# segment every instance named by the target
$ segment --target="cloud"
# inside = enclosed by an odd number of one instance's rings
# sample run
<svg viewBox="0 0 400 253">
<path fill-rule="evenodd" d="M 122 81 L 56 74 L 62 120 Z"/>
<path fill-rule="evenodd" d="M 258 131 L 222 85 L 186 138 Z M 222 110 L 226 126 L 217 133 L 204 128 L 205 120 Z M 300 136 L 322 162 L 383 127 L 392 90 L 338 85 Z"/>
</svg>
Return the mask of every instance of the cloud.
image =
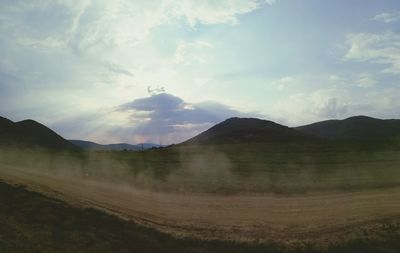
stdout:
<svg viewBox="0 0 400 253">
<path fill-rule="evenodd" d="M 148 86 L 147 89 L 148 94 L 150 95 L 154 95 L 162 93 L 166 92 L 165 91 L 165 87 L 161 86 L 163 87 L 156 87 L 154 88 L 150 86 Z"/>
<path fill-rule="evenodd" d="M 116 109 L 120 112 L 128 112 L 131 118 L 135 119 L 139 119 L 139 123 L 129 131 L 135 133 L 139 136 L 142 136 L 144 140 L 148 141 L 147 138 L 152 138 L 152 140 L 159 138 L 163 139 L 167 143 L 182 141 L 189 138 L 213 125 L 230 117 L 239 116 L 260 116 L 255 113 L 242 113 L 223 104 L 212 101 L 207 101 L 199 103 L 189 103 L 180 98 L 170 94 L 162 93 L 148 97 L 136 99 L 128 103 L 123 104 Z"/>
<path fill-rule="evenodd" d="M 367 88 L 374 87 L 377 83 L 378 82 L 374 76 L 370 74 L 361 74 L 357 80 L 355 81 L 358 86 L 361 87 Z"/>
<path fill-rule="evenodd" d="M 349 94 L 345 91 L 341 91 L 334 89 L 321 89 L 310 93 L 300 93 L 294 94 L 278 102 L 276 107 L 282 118 L 285 119 L 287 124 L 294 125 L 304 124 L 320 120 L 336 118 L 341 117 L 348 112 L 348 106 Z"/>
<path fill-rule="evenodd" d="M 191 35 L 200 27 L 216 24 L 233 25 L 238 24 L 240 15 L 251 12 L 268 4 L 261 0 L 189 0 L 185 1 L 171 0 L 150 0 L 146 1 L 134 0 L 84 0 L 80 1 L 66 0 L 44 0 L 22 1 L 5 1 L 0 10 L 0 51 L 2 55 L 0 61 L 1 91 L 8 90 L 0 93 L 0 100 L 4 100 L 10 89 L 16 95 L 12 100 L 19 101 L 30 95 L 29 103 L 23 103 L 7 110 L 29 111 L 30 107 L 43 105 L 43 101 L 54 101 L 52 106 L 46 105 L 43 110 L 70 108 L 72 101 L 84 110 L 89 110 L 96 106 L 101 107 L 114 106 L 135 96 L 139 97 L 145 95 L 148 84 L 163 85 L 168 84 L 172 91 L 190 80 L 195 80 L 200 76 L 190 71 L 179 71 L 186 65 L 197 65 L 207 62 L 209 54 L 204 54 L 211 45 L 206 38 L 192 38 Z M 164 48 L 166 39 L 168 46 Z"/>
<path fill-rule="evenodd" d="M 43 0 L 41 1 L 22 2 L 16 1 L 5 6 L 0 13 L 0 19 L 4 28 L 22 40 L 23 44 L 41 46 L 55 45 L 60 47 L 59 43 L 70 46 L 78 53 L 84 53 L 89 50 L 101 51 L 101 48 L 111 48 L 137 44 L 146 40 L 153 29 L 162 25 L 172 23 L 178 20 L 184 20 L 192 29 L 201 24 L 209 25 L 214 24 L 227 24 L 234 25 L 239 23 L 238 16 L 255 10 L 266 4 L 271 4 L 275 1 L 245 0 L 222 0 L 218 1 L 206 0 L 188 0 L 184 1 L 170 0 L 154 0 L 142 1 L 120 0 L 79 1 L 61 0 L 55 1 Z"/>
<path fill-rule="evenodd" d="M 38 1 L 10 1 L 10 3 L 4 5 L 0 11 L 0 18 L 1 22 L 0 29 L 11 38 L 20 46 L 42 49 L 66 46 L 66 42 L 70 39 L 71 34 L 75 32 L 77 21 L 89 4 L 89 0 L 76 2 L 67 0 L 58 0 L 54 1 L 48 0 L 42 0 Z"/>
<path fill-rule="evenodd" d="M 334 119 L 341 119 L 356 115 L 364 115 L 381 118 L 398 118 L 400 115 L 400 100 L 397 98 L 400 93 L 400 87 L 393 88 L 367 89 L 360 87 L 355 92 L 352 87 L 345 88 L 342 87 L 338 88 L 321 89 L 308 93 L 298 93 L 291 95 L 277 103 L 275 107 L 276 112 L 278 113 L 282 123 L 294 126 L 301 125 L 323 120 Z M 353 95 L 354 92 L 358 94 L 358 96 Z"/>
<path fill-rule="evenodd" d="M 269 85 L 272 85 L 270 86 L 274 87 L 279 90 L 282 90 L 286 88 L 291 84 L 293 84 L 296 80 L 295 78 L 288 76 L 275 80 L 270 82 Z"/>
<path fill-rule="evenodd" d="M 94 1 L 88 0 L 79 1 L 61 0 L 52 1 L 48 0 L 26 2 L 20 1 L 13 1 L 3 6 L 0 11 L 0 31 L 19 46 L 43 50 L 54 48 L 64 49 L 72 49 L 77 55 L 88 55 L 98 57 L 109 55 L 110 51 L 122 48 L 128 49 L 146 41 L 153 30 L 160 26 L 183 22 L 193 30 L 199 25 L 225 24 L 234 25 L 239 23 L 238 16 L 254 11 L 269 3 L 259 0 L 222 0 L 218 1 L 206 0 L 188 0 L 184 1 L 170 0 L 151 0 L 145 1 L 117 0 L 113 1 L 103 0 Z"/>
<path fill-rule="evenodd" d="M 164 8 L 168 9 L 173 16 L 180 16 L 185 17 L 189 25 L 193 27 L 197 24 L 216 24 L 223 23 L 238 24 L 237 16 L 243 14 L 253 11 L 261 7 L 262 2 L 257 0 L 249 0 L 245 1 L 241 0 L 229 0 L 231 1 L 224 0 L 220 1 L 204 0 L 196 0 L 180 1 L 168 0 L 164 2 Z M 269 4 L 272 1 L 268 1 Z"/>
<path fill-rule="evenodd" d="M 210 43 L 205 41 L 197 40 L 199 41 L 189 42 L 182 40 L 180 40 L 177 45 L 177 48 L 175 54 L 175 63 L 179 64 L 188 65 L 195 63 L 203 64 L 207 62 L 207 60 L 206 53 L 204 49 L 208 49 L 213 47 L 214 46 Z"/>
<path fill-rule="evenodd" d="M 206 101 L 198 103 L 189 103 L 178 97 L 167 93 L 161 93 L 146 97 L 135 99 L 131 102 L 120 105 L 115 108 L 111 108 L 100 110 L 85 111 L 80 113 L 57 118 L 51 122 L 46 124 L 69 139 L 78 139 L 89 140 L 105 144 L 110 143 L 119 143 L 123 142 L 132 143 L 137 143 L 148 142 L 166 144 L 178 143 L 194 136 L 214 125 L 230 117 L 263 117 L 256 113 L 241 112 L 223 104 L 213 101 Z"/>
<path fill-rule="evenodd" d="M 319 104 L 319 107 L 317 107 L 316 114 L 321 117 L 324 118 L 337 118 L 342 116 L 346 114 L 348 110 L 348 106 L 347 104 L 342 102 L 339 98 L 333 97 L 331 97 L 326 99 L 326 100 Z"/>
<path fill-rule="evenodd" d="M 400 11 L 396 11 L 394 12 L 387 12 L 381 13 L 372 18 L 376 21 L 381 21 L 387 23 L 396 22 L 400 20 Z"/>
<path fill-rule="evenodd" d="M 386 66 L 383 71 L 387 73 L 400 74 L 400 34 L 388 31 L 388 32 L 381 33 L 377 34 L 373 33 L 364 33 L 350 34 L 347 38 L 347 43 L 349 47 L 347 52 L 344 57 L 344 60 L 351 61 L 369 62 L 379 64 Z"/>
<path fill-rule="evenodd" d="M 107 63 L 109 64 L 106 64 L 106 66 L 110 71 L 115 73 L 120 74 L 126 75 L 131 77 L 135 77 L 135 75 L 133 73 L 126 69 L 116 64 L 111 63 Z"/>
<path fill-rule="evenodd" d="M 119 110 L 125 111 L 128 110 L 140 111 L 153 112 L 171 112 L 180 110 L 184 108 L 184 102 L 181 98 L 165 93 L 160 94 L 156 95 L 145 98 L 136 99 L 131 102 L 119 106 Z"/>
</svg>

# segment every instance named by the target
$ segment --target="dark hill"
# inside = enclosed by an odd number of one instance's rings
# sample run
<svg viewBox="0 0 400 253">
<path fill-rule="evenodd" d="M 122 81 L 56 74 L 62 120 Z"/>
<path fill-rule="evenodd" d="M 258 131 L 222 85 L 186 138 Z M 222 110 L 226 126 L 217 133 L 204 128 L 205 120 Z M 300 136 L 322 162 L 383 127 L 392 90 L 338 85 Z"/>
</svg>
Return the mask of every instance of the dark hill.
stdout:
<svg viewBox="0 0 400 253">
<path fill-rule="evenodd" d="M 341 120 L 329 120 L 315 123 L 308 125 L 297 127 L 295 129 L 301 132 L 314 135 L 321 138 L 335 140 L 342 140 L 346 139 L 351 140 L 382 140 L 400 137 L 400 120 L 391 119 L 387 120 L 378 119 L 365 116 L 356 116 Z"/>
<path fill-rule="evenodd" d="M 105 146 L 94 142 L 81 140 L 67 140 L 74 145 L 75 145 L 83 149 L 88 150 L 107 150 L 102 146 Z"/>
<path fill-rule="evenodd" d="M 56 133 L 50 129 L 43 125 L 35 121 L 31 120 L 26 120 L 15 123 L 9 120 L 4 118 L 0 118 L 0 146 L 4 146 L 8 147 L 12 146 L 21 147 L 36 147 L 54 149 L 73 149 L 78 148 L 72 144 Z"/>
<path fill-rule="evenodd" d="M 13 127 L 14 124 L 15 123 L 10 120 L 2 117 L 0 117 L 0 134 L 2 134 L 4 132 L 9 131 L 9 129 Z"/>
<path fill-rule="evenodd" d="M 270 121 L 253 118 L 230 118 L 212 127 L 206 131 L 182 143 L 183 145 L 204 144 L 221 144 L 244 143 L 259 143 L 279 141 L 301 141 L 316 140 L 317 138 L 297 131 L 291 128 Z"/>
</svg>

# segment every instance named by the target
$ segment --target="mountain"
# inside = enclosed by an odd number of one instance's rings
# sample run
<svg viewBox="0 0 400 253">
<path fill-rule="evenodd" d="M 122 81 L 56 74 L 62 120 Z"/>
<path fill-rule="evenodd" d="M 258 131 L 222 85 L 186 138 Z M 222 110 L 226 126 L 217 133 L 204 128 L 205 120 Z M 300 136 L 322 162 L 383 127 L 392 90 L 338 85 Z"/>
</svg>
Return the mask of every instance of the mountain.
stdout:
<svg viewBox="0 0 400 253">
<path fill-rule="evenodd" d="M 75 145 L 83 149 L 90 150 L 102 150 L 103 145 L 88 141 L 78 140 L 67 140 L 74 145 Z"/>
<path fill-rule="evenodd" d="M 131 150 L 138 151 L 148 149 L 155 147 L 160 147 L 160 145 L 149 143 L 138 144 L 134 145 L 125 143 L 111 144 L 104 145 L 93 142 L 80 140 L 70 140 L 68 141 L 77 146 L 87 150 L 115 150 L 119 151 L 124 150 Z"/>
<path fill-rule="evenodd" d="M 317 138 L 288 127 L 270 121 L 253 118 L 230 118 L 214 126 L 202 133 L 182 143 L 182 145 L 207 144 L 222 144 L 245 143 L 259 143 L 279 141 L 310 141 L 318 139 Z"/>
<path fill-rule="evenodd" d="M 0 136 L 3 133 L 7 132 L 12 128 L 14 124 L 15 123 L 10 120 L 2 117 L 0 117 Z"/>
<path fill-rule="evenodd" d="M 33 147 L 37 147 L 55 149 L 73 149 L 77 147 L 75 146 L 53 131 L 45 126 L 33 120 L 26 120 L 18 122 L 14 122 L 6 118 L 0 117 L 0 146 L 4 146 Z"/>
<path fill-rule="evenodd" d="M 308 125 L 297 127 L 295 129 L 303 133 L 313 135 L 321 138 L 335 140 L 342 140 L 346 139 L 357 140 L 379 140 L 400 137 L 400 120 L 392 119 L 385 120 L 373 118 L 365 116 L 356 116 L 341 120 L 329 120 L 315 123 Z"/>
</svg>

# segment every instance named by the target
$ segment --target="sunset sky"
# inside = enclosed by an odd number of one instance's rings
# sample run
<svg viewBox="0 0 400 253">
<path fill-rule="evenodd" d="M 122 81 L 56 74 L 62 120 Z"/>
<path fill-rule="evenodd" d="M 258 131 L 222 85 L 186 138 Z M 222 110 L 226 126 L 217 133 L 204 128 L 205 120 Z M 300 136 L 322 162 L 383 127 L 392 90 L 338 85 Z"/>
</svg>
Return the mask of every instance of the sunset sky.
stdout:
<svg viewBox="0 0 400 253">
<path fill-rule="evenodd" d="M 332 1 L 310 0 L 153 0 L 34 0 L 30 1 L 0 0 L 0 115 L 15 121 L 32 118 L 48 126 L 66 138 L 88 140 L 104 143 L 126 142 L 130 143 L 151 142 L 166 144 L 182 141 L 229 117 L 257 117 L 293 126 L 334 118 L 342 119 L 354 115 L 364 115 L 382 118 L 400 118 L 400 0 L 338 0 Z"/>
</svg>

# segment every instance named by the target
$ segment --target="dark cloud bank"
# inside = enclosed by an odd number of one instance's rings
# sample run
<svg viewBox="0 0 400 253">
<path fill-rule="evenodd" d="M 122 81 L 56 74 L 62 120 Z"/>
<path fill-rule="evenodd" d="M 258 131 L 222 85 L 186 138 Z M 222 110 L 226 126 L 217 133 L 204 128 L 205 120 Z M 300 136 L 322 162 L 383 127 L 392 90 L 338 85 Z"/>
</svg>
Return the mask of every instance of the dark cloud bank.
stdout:
<svg viewBox="0 0 400 253">
<path fill-rule="evenodd" d="M 178 97 L 167 93 L 161 93 L 149 97 L 136 99 L 128 103 L 122 105 L 117 108 L 118 111 L 128 112 L 132 119 L 139 122 L 136 126 L 131 129 L 134 133 L 142 136 L 146 136 L 150 138 L 160 138 L 169 143 L 182 141 L 200 132 L 205 130 L 213 125 L 230 117 L 242 117 L 259 116 L 254 113 L 243 113 L 233 109 L 223 104 L 211 101 L 207 101 L 199 103 L 189 103 Z"/>
<path fill-rule="evenodd" d="M 147 97 L 139 98 L 127 103 L 121 105 L 111 111 L 103 113 L 99 113 L 87 114 L 64 120 L 50 126 L 63 135 L 70 139 L 78 139 L 89 140 L 104 143 L 108 143 L 125 142 L 130 143 L 149 142 L 164 144 L 178 143 L 192 137 L 217 123 L 231 117 L 262 117 L 256 113 L 246 113 L 238 111 L 226 105 L 212 101 L 207 101 L 199 103 L 189 103 L 178 97 L 167 93 L 160 93 Z M 121 114 L 128 118 L 127 123 L 115 122 L 112 121 L 112 114 Z"/>
</svg>

